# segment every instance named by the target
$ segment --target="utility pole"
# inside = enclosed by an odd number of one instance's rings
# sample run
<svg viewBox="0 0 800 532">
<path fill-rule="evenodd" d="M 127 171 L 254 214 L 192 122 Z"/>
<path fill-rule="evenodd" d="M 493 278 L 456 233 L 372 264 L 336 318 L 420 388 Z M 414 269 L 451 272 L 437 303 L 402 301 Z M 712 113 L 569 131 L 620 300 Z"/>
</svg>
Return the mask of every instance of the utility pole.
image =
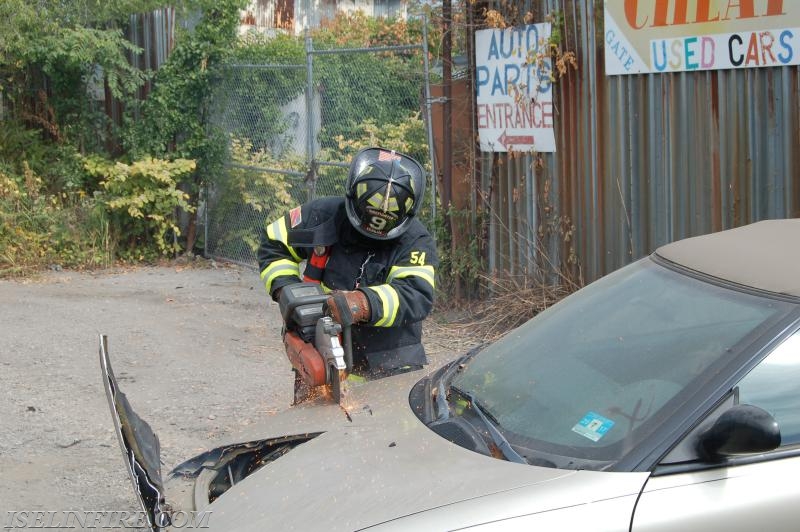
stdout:
<svg viewBox="0 0 800 532">
<path fill-rule="evenodd" d="M 443 112 L 443 156 L 442 167 L 443 191 L 442 200 L 445 218 L 449 222 L 449 211 L 452 199 L 452 97 L 451 93 L 452 75 L 452 0 L 443 0 L 443 39 L 442 48 L 444 105 Z"/>
<path fill-rule="evenodd" d="M 443 196 L 442 200 L 446 226 L 450 232 L 450 252 L 454 256 L 460 253 L 458 239 L 461 233 L 458 228 L 454 226 L 454 219 L 450 211 L 453 196 L 452 175 L 453 160 L 452 139 L 452 0 L 443 0 L 442 10 L 443 20 L 443 40 L 442 47 L 444 104 L 443 115 L 443 159 L 442 163 L 443 191 Z M 454 288 L 454 296 L 457 302 L 462 300 L 462 279 L 455 279 Z"/>
</svg>

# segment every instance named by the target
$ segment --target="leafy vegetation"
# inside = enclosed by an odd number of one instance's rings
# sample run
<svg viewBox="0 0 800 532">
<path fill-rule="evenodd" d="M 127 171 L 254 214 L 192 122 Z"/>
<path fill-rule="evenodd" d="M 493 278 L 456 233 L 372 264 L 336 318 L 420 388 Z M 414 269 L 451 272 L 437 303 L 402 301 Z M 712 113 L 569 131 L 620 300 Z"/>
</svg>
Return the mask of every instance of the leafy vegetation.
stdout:
<svg viewBox="0 0 800 532">
<path fill-rule="evenodd" d="M 235 46 L 240 11 L 247 4 L 247 0 L 196 0 L 195 6 L 203 15 L 191 32 L 183 32 L 167 61 L 153 77 L 154 89 L 142 105 L 132 105 L 129 111 L 124 146 L 132 158 L 148 156 L 167 158 L 186 158 L 196 161 L 195 169 L 182 184 L 189 196 L 189 205 L 197 205 L 201 188 L 212 176 L 221 172 L 226 153 L 223 132 L 213 127 L 210 120 L 210 107 L 213 94 L 214 71 L 225 62 Z M 196 209 L 190 212 L 185 248 L 191 252 L 196 242 Z"/>
<path fill-rule="evenodd" d="M 353 138 L 359 135 L 364 120 L 371 119 L 377 124 L 396 124 L 420 108 L 423 65 L 422 50 L 413 50 L 405 52 L 331 54 L 314 57 L 315 78 L 318 82 L 323 116 L 319 142 L 324 149 L 337 146 L 337 138 Z M 315 49 L 417 44 L 421 41 L 421 27 L 419 22 L 413 24 L 393 19 L 372 19 L 359 12 L 353 14 L 340 14 L 312 35 Z"/>
<path fill-rule="evenodd" d="M 45 181 L 23 161 L 21 173 L 10 171 L 0 165 L 0 276 L 17 275 L 55 265 L 62 267 L 108 266 L 113 252 L 113 243 L 109 237 L 107 221 L 103 211 L 96 209 L 96 203 L 81 191 L 48 192 Z"/>
<path fill-rule="evenodd" d="M 336 152 L 345 160 L 349 160 L 360 149 L 371 146 L 379 146 L 405 153 L 424 163 L 429 160 L 428 147 L 425 125 L 419 112 L 412 112 L 404 119 L 395 123 L 378 124 L 377 120 L 373 118 L 368 118 L 358 125 L 355 129 L 357 133 L 354 137 L 347 138 L 342 135 L 335 136 L 336 146 Z"/>
<path fill-rule="evenodd" d="M 299 180 L 293 179 L 288 174 L 257 170 L 263 168 L 302 172 L 305 166 L 304 161 L 297 157 L 282 156 L 276 159 L 268 149 L 255 149 L 251 141 L 232 137 L 230 148 L 232 166 L 226 167 L 222 179 L 215 180 L 210 189 L 215 213 L 210 230 L 215 237 L 215 253 L 228 257 L 253 256 L 257 250 L 259 233 L 255 229 L 263 224 L 268 217 L 287 210 L 305 199 L 305 187 L 296 186 Z"/>
<path fill-rule="evenodd" d="M 55 264 L 67 267 L 105 266 L 116 260 L 148 260 L 192 250 L 196 242 L 195 218 L 203 187 L 209 184 L 217 212 L 230 229 L 223 245 L 254 249 L 253 220 L 305 200 L 306 190 L 301 178 L 253 170 L 254 166 L 306 172 L 303 162 L 282 148 L 292 145 L 284 106 L 304 95 L 305 68 L 275 70 L 232 67 L 243 64 L 303 65 L 306 59 L 303 39 L 291 35 L 237 37 L 240 10 L 247 0 L 184 0 L 172 3 L 180 14 L 193 13 L 191 29 L 179 29 L 169 58 L 155 73 L 138 70 L 131 59 L 142 51 L 123 37 L 130 15 L 159 7 L 154 0 L 39 0 L 7 0 L 0 4 L 0 94 L 4 103 L 0 135 L 0 275 L 17 274 Z M 345 161 L 363 145 L 381 145 L 408 153 L 425 164 L 429 163 L 425 127 L 420 116 L 422 57 L 420 49 L 399 53 L 314 55 L 314 72 L 324 117 L 320 141 L 326 161 Z M 340 14 L 312 34 L 315 49 L 419 44 L 422 33 L 421 20 L 375 19 L 358 14 Z M 109 95 L 124 111 L 122 123 L 111 123 L 105 108 Z M 223 81 L 234 88 L 228 107 L 217 89 Z M 218 129 L 220 109 L 239 128 Z M 146 99 L 138 99 L 145 82 L 148 90 Z M 341 183 L 340 175 L 331 173 L 331 182 Z M 224 174 L 225 186 L 215 179 Z"/>
<path fill-rule="evenodd" d="M 181 232 L 174 218 L 175 209 L 182 209 L 187 212 L 194 212 L 195 207 L 188 203 L 189 195 L 178 188 L 179 179 L 195 170 L 197 164 L 192 160 L 180 159 L 166 161 L 147 158 L 130 164 L 109 161 L 98 157 L 86 159 L 85 165 L 88 172 L 100 180 L 100 192 L 97 196 L 100 205 L 104 206 L 108 214 L 112 234 L 121 246 L 121 258 L 131 260 L 153 259 L 154 249 L 166 256 L 181 250 L 176 241 Z"/>
<path fill-rule="evenodd" d="M 366 16 L 362 11 L 354 12 L 339 12 L 331 19 L 325 21 L 321 24 L 320 28 L 312 33 L 316 42 L 324 43 L 331 48 L 355 48 L 389 46 L 416 45 L 422 42 L 423 27 L 421 19 L 405 20 L 394 18 L 378 18 Z"/>
<path fill-rule="evenodd" d="M 161 5 L 153 0 L 38 0 L 6 0 L 0 4 L 0 156 L 2 195 L 0 199 L 0 274 L 18 274 L 52 264 L 74 267 L 105 265 L 118 258 L 141 260 L 178 251 L 176 211 L 195 212 L 197 183 L 223 161 L 225 143 L 205 129 L 210 81 L 209 68 L 220 62 L 235 41 L 239 8 L 245 0 L 190 0 L 174 2 L 176 9 L 202 13 L 202 20 L 193 30 L 180 36 L 174 53 L 157 75 L 137 69 L 131 59 L 142 51 L 126 39 L 123 32 L 131 14 L 145 12 Z M 120 127 L 110 122 L 104 105 L 124 104 L 130 119 Z M 147 79 L 155 83 L 151 98 L 140 105 L 136 95 Z M 116 162 L 106 150 L 119 147 L 120 140 L 124 151 Z"/>
<path fill-rule="evenodd" d="M 245 4 L 247 0 L 199 0 L 196 6 L 204 14 L 192 31 L 180 30 L 175 46 L 168 59 L 153 76 L 153 90 L 141 104 L 132 101 L 129 107 L 127 127 L 124 138 L 126 150 L 135 158 L 144 155 L 181 157 L 198 159 L 198 171 L 207 173 L 217 168 L 219 163 L 218 138 L 207 133 L 210 99 L 213 93 L 213 71 L 226 60 L 233 50 L 239 18 L 239 11 Z"/>
<path fill-rule="evenodd" d="M 111 126 L 96 100 L 86 96 L 106 89 L 116 98 L 129 98 L 144 82 L 147 75 L 129 64 L 128 57 L 141 51 L 124 38 L 120 28 L 111 26 L 101 28 L 81 23 L 81 10 L 66 10 L 70 2 L 43 1 L 36 4 L 22 0 L 5 0 L 0 5 L 0 91 L 12 115 L 29 127 L 40 130 L 45 139 L 60 144 L 70 143 L 81 150 L 101 150 Z"/>
</svg>

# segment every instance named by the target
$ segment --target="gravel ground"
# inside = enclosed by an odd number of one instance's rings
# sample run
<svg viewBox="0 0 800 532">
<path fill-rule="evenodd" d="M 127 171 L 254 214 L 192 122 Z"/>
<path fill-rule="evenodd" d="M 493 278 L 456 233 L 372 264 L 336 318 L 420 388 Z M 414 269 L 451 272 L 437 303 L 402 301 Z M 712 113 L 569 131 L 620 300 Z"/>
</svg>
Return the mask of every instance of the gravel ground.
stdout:
<svg viewBox="0 0 800 532">
<path fill-rule="evenodd" d="M 78 510 L 134 511 L 138 509 L 119 451 L 101 381 L 98 357 L 98 338 L 101 333 L 109 336 L 109 350 L 117 379 L 137 412 L 152 425 L 160 438 L 164 472 L 185 459 L 214 446 L 216 441 L 261 417 L 288 408 L 291 401 L 292 375 L 280 342 L 280 319 L 277 306 L 265 296 L 256 272 L 213 262 L 203 267 L 181 265 L 88 273 L 52 272 L 23 281 L 0 280 L 0 442 L 0 523 L 6 525 L 8 511 L 55 511 Z M 456 329 L 427 321 L 425 341 L 433 366 L 464 351 L 473 343 Z"/>
</svg>

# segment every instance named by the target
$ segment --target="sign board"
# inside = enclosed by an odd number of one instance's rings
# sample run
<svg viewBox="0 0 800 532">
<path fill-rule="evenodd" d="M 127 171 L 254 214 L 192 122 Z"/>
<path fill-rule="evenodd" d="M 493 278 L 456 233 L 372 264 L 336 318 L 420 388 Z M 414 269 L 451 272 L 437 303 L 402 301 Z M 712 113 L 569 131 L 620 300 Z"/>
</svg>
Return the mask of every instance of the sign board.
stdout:
<svg viewBox="0 0 800 532">
<path fill-rule="evenodd" d="M 794 0 L 605 0 L 604 21 L 606 75 L 749 68 L 794 65 L 800 64 L 800 1 Z"/>
<path fill-rule="evenodd" d="M 475 33 L 477 119 L 481 150 L 488 152 L 527 151 L 555 152 L 555 137 L 553 129 L 554 110 L 552 101 L 551 60 L 547 45 L 552 26 L 547 23 L 503 29 L 492 29 L 480 30 Z"/>
</svg>

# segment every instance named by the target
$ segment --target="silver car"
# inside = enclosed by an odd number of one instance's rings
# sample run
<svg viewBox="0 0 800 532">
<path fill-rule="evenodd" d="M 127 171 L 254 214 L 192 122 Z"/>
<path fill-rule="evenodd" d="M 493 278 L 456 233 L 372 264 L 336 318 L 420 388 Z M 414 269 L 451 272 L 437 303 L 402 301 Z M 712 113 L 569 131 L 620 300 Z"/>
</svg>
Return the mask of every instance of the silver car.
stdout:
<svg viewBox="0 0 800 532">
<path fill-rule="evenodd" d="M 415 372 L 352 386 L 343 406 L 319 403 L 298 405 L 249 428 L 229 443 L 182 463 L 163 482 L 160 471 L 157 438 L 131 408 L 113 376 L 104 340 L 100 346 L 107 390 L 129 472 L 155 530 L 195 509 L 210 512 L 205 523 L 213 530 L 412 530 L 499 529 L 622 531 L 800 531 L 800 219 L 769 221 L 672 243 L 578 291 L 500 339 L 429 373 Z"/>
</svg>

